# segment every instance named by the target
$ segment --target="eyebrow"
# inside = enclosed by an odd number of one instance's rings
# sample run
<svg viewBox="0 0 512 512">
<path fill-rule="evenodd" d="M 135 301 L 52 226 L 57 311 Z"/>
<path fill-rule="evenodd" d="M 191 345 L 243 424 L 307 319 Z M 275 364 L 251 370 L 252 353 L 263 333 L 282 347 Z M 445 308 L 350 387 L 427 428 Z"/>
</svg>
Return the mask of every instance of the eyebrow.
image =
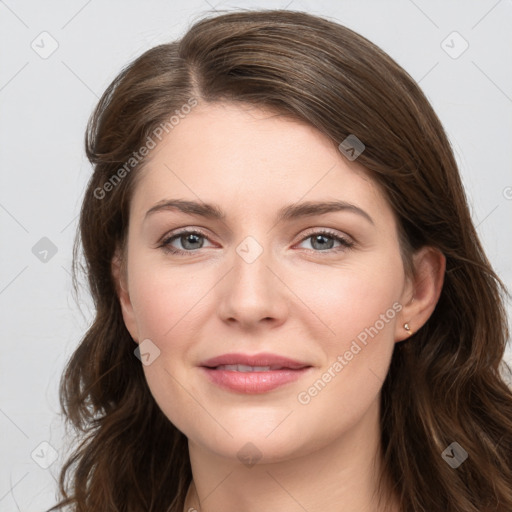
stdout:
<svg viewBox="0 0 512 512">
<path fill-rule="evenodd" d="M 284 207 L 279 210 L 276 217 L 277 223 L 303 217 L 320 215 L 332 212 L 343 211 L 349 211 L 358 214 L 374 225 L 374 221 L 368 213 L 356 205 L 340 200 L 314 202 L 312 201 L 292 204 Z M 195 215 L 210 219 L 219 220 L 225 220 L 226 215 L 218 205 L 208 203 L 177 199 L 170 200 L 166 199 L 156 204 L 147 211 L 145 215 L 145 220 L 151 215 L 157 212 L 171 210 L 177 210 L 187 214 Z"/>
</svg>

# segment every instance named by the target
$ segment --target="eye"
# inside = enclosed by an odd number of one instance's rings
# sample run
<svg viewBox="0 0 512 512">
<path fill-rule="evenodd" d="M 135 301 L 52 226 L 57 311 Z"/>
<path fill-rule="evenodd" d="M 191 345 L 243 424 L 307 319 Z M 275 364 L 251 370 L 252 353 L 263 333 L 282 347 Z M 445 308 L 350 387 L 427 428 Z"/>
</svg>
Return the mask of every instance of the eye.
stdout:
<svg viewBox="0 0 512 512">
<path fill-rule="evenodd" d="M 183 230 L 163 240 L 162 244 L 159 246 L 166 252 L 176 254 L 185 254 L 190 253 L 202 247 L 201 239 L 205 239 L 208 237 L 198 230 Z M 179 240 L 182 245 L 186 250 L 178 249 L 170 244 L 176 240 Z M 199 248 L 195 246 L 199 244 Z"/>
<path fill-rule="evenodd" d="M 313 252 L 325 252 L 329 253 L 336 252 L 353 247 L 354 242 L 350 241 L 337 233 L 327 230 L 321 230 L 310 233 L 302 239 L 301 243 L 311 239 L 311 246 L 315 249 L 320 249 Z M 333 241 L 341 244 L 336 248 L 332 248 Z M 331 241 L 327 240 L 331 238 Z"/>
<path fill-rule="evenodd" d="M 197 250 L 203 247 L 201 240 L 208 239 L 206 235 L 200 231 L 196 230 L 183 230 L 164 239 L 159 247 L 168 253 L 183 255 L 192 253 Z M 301 243 L 311 239 L 311 244 L 313 248 L 313 252 L 318 252 L 333 253 L 353 247 L 354 243 L 332 231 L 326 230 L 321 230 L 312 232 L 302 239 Z M 171 243 L 179 241 L 184 249 L 175 248 Z M 331 247 L 333 242 L 338 242 L 340 245 L 336 248 Z"/>
</svg>

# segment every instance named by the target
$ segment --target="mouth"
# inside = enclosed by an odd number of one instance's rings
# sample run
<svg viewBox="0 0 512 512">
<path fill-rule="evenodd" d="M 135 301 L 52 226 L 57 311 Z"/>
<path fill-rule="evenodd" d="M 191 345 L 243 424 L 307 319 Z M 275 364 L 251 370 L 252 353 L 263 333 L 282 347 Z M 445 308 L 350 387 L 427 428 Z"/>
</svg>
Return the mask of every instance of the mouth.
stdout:
<svg viewBox="0 0 512 512">
<path fill-rule="evenodd" d="M 266 352 L 257 354 L 233 353 L 228 353 L 214 357 L 200 363 L 200 366 L 206 367 L 211 369 L 215 369 L 219 368 L 234 371 L 248 372 L 253 371 L 274 371 L 284 369 L 289 369 L 294 370 L 309 366 L 309 363 L 296 360 L 276 354 Z"/>
<path fill-rule="evenodd" d="M 225 354 L 206 360 L 201 364 L 200 369 L 210 382 L 225 390 L 238 393 L 253 394 L 259 394 L 268 392 L 296 381 L 311 372 L 313 368 L 310 364 L 268 352 L 256 354 L 232 353 Z"/>
<path fill-rule="evenodd" d="M 310 372 L 313 367 L 308 365 L 293 369 L 277 365 L 257 366 L 253 366 L 238 364 L 233 364 L 229 365 L 221 365 L 214 367 L 199 367 L 210 383 L 214 384 L 222 389 L 232 392 L 244 394 L 263 394 L 290 384 L 300 379 Z"/>
<path fill-rule="evenodd" d="M 226 364 L 213 367 L 205 367 L 214 370 L 220 370 L 233 371 L 245 373 L 252 372 L 265 372 L 283 370 L 299 370 L 303 368 L 310 367 L 308 366 L 298 367 L 292 368 L 279 365 L 263 366 L 252 366 L 241 364 Z"/>
</svg>

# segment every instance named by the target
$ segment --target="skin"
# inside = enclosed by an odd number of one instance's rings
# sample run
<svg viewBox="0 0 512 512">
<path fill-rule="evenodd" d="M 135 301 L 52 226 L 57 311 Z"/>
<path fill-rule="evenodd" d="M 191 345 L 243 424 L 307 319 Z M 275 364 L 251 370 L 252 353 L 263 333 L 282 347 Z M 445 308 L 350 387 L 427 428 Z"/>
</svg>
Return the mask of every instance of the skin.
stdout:
<svg viewBox="0 0 512 512">
<path fill-rule="evenodd" d="M 291 512 L 338 510 L 345 512 L 380 511 L 375 497 L 377 472 L 380 466 L 379 399 L 395 344 L 410 336 L 402 325 L 406 323 L 416 332 L 431 316 L 441 290 L 445 265 L 444 255 L 427 246 L 414 255 L 415 277 L 406 277 L 399 249 L 396 219 L 383 194 L 362 166 L 345 158 L 328 138 L 310 126 L 258 108 L 229 103 L 199 104 L 153 151 L 131 201 L 125 272 L 118 251 L 112 265 L 126 326 L 137 344 L 149 338 L 161 354 L 143 369 L 152 394 L 167 418 L 188 437 L 193 479 L 184 510 L 258 512 L 262 510 L 284 510 Z M 229 352 L 257 353 L 266 351 L 293 358 L 314 366 L 308 376 L 261 395 L 248 395 L 222 389 L 205 378 L 197 366 L 206 359 Z M 308 390 L 343 355 L 362 331 L 391 309 L 395 314 L 346 365 L 307 404 L 298 402 L 298 394 Z M 363 209 L 374 221 L 347 210 L 275 223 L 277 210 L 295 202 L 342 199 Z M 171 209 L 144 216 L 159 201 L 175 198 L 216 203 L 226 212 L 225 220 L 208 219 Z M 166 253 L 159 242 L 183 228 L 200 228 L 206 238 L 177 237 L 170 245 L 189 253 L 180 256 Z M 235 251 L 247 236 L 253 237 L 264 251 L 250 264 Z M 245 465 L 236 455 L 250 441 L 262 456 L 254 466 Z M 355 244 L 348 249 L 329 236 L 320 246 L 312 235 L 325 227 Z M 391 501 L 389 510 L 398 510 L 395 501 Z"/>
</svg>

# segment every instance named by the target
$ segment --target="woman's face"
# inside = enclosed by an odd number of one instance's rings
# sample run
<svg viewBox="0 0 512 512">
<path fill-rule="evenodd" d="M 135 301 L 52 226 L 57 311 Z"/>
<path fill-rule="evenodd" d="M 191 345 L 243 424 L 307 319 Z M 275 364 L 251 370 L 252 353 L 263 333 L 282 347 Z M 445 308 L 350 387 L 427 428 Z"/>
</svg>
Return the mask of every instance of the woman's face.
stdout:
<svg viewBox="0 0 512 512">
<path fill-rule="evenodd" d="M 195 444 L 222 457 L 240 458 L 245 450 L 254 450 L 263 463 L 298 456 L 332 443 L 374 413 L 396 341 L 406 338 L 402 305 L 410 299 L 399 249 L 396 223 L 388 202 L 357 161 L 349 162 L 327 138 L 311 127 L 255 108 L 222 103 L 196 106 L 156 147 L 135 191 L 131 205 L 127 251 L 127 280 L 121 301 L 126 325 L 141 348 L 145 375 L 153 396 L 169 420 Z M 265 353 L 292 359 L 306 367 L 301 370 L 258 369 L 261 371 L 207 370 L 202 366 L 208 359 L 231 353 L 250 355 Z M 198 204 L 194 214 L 165 204 L 177 200 Z M 346 205 L 335 209 L 303 207 L 338 200 Z M 205 205 L 212 205 L 224 218 L 200 214 L 212 210 Z M 177 236 L 186 230 L 201 234 Z M 267 384 L 275 377 L 278 386 Z M 223 377 L 228 386 L 217 383 Z"/>
</svg>

